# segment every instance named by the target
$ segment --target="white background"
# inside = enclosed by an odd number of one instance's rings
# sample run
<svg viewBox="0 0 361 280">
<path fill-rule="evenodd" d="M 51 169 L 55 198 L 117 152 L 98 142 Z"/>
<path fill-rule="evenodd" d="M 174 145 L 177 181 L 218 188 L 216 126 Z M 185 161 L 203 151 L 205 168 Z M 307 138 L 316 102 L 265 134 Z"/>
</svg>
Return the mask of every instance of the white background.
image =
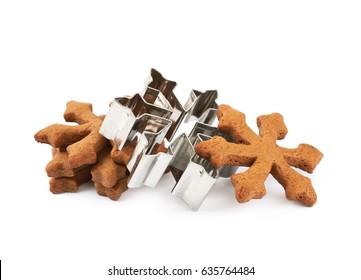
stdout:
<svg viewBox="0 0 361 280">
<path fill-rule="evenodd" d="M 113 266 L 188 268 L 201 270 L 205 266 L 254 266 L 256 274 L 245 279 L 360 279 L 360 214 L 361 210 L 360 155 L 360 103 L 356 98 L 361 92 L 361 11 L 359 1 L 177 1 L 48 1 L 5 1 L 0 2 L 0 106 L 1 122 L 0 255 L 3 279 L 111 279 L 106 270 Z M 233 189 L 228 180 L 219 180 L 198 212 L 192 212 L 185 203 L 170 194 L 173 180 L 166 175 L 156 189 L 144 188 L 127 191 L 117 202 L 98 196 L 91 185 L 82 187 L 77 194 L 52 195 L 48 190 L 48 180 L 44 169 L 51 156 L 49 146 L 36 143 L 32 135 L 40 129 L 53 123 L 63 123 L 62 115 L 67 101 L 74 100 L 93 103 L 95 113 L 104 114 L 113 97 L 140 92 L 152 66 L 177 83 L 176 94 L 184 102 L 192 88 L 199 90 L 217 89 L 219 93 L 218 103 L 230 104 L 246 114 L 249 125 L 255 130 L 257 115 L 278 112 L 283 114 L 289 133 L 278 145 L 295 148 L 300 142 L 312 144 L 324 153 L 324 158 L 310 177 L 318 195 L 318 203 L 310 209 L 287 200 L 281 186 L 270 176 L 266 183 L 267 195 L 261 200 L 238 205 L 233 195 Z M 162 277 L 169 279 L 209 279 L 199 275 L 190 277 Z M 240 276 L 224 276 L 211 279 L 244 279 Z M 162 279 L 149 277 L 124 277 L 121 279 Z"/>
</svg>

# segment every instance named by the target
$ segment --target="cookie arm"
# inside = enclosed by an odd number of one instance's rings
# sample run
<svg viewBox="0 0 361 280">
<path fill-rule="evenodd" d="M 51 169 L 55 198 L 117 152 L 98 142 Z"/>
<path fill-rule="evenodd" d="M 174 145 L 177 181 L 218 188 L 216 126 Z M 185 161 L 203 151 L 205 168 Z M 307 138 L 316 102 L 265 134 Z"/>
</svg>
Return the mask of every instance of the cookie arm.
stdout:
<svg viewBox="0 0 361 280">
<path fill-rule="evenodd" d="M 272 163 L 264 159 L 258 158 L 252 165 L 248 170 L 242 173 L 235 174 L 231 176 L 231 182 L 235 189 L 235 196 L 238 202 L 243 203 L 248 201 L 252 199 L 259 199 L 263 197 L 266 193 L 264 183 L 270 172 L 272 165 Z"/>
<path fill-rule="evenodd" d="M 110 154 L 110 147 L 105 147 L 99 155 L 99 162 L 91 169 L 92 179 L 95 182 L 99 183 L 103 186 L 107 188 L 111 188 L 115 186 L 119 180 L 126 176 L 126 166 L 122 164 L 118 164 L 113 161 Z"/>
<path fill-rule="evenodd" d="M 46 169 L 45 169 L 48 176 L 49 177 L 73 177 L 76 173 L 77 170 L 72 169 L 68 163 L 68 154 L 66 151 L 62 151 L 59 149 L 54 149 L 53 147 L 53 159 L 47 164 Z"/>
<path fill-rule="evenodd" d="M 307 206 L 313 206 L 317 200 L 317 196 L 315 192 L 310 179 L 300 174 L 288 165 L 289 164 L 285 161 L 274 163 L 272 168 L 271 173 L 276 180 L 282 185 L 285 190 L 286 196 L 289 200 L 293 200 L 298 201 L 303 204 Z"/>
<path fill-rule="evenodd" d="M 63 147 L 76 142 L 80 140 L 90 133 L 90 127 L 88 124 L 73 126 L 59 124 L 55 124 L 47 127 L 37 132 L 34 137 L 37 142 L 50 144 L 52 146 L 56 148 Z"/>
<path fill-rule="evenodd" d="M 91 121 L 97 118 L 97 117 L 92 111 L 92 104 L 88 103 L 82 103 L 74 101 L 69 101 L 67 104 L 65 113 L 64 114 L 64 119 L 68 122 L 76 122 L 79 124 L 83 124 Z"/>
<path fill-rule="evenodd" d="M 286 136 L 288 132 L 287 128 L 284 122 L 283 116 L 281 114 L 277 113 L 271 113 L 273 114 L 263 115 L 258 117 L 257 120 L 257 125 L 259 129 L 259 135 L 263 138 L 269 139 L 273 141 L 280 140 L 284 139 Z"/>
<path fill-rule="evenodd" d="M 235 143 L 239 143 L 250 144 L 258 140 L 258 135 L 251 130 L 247 125 L 245 121 L 245 115 L 241 112 L 238 111 L 227 105 L 221 105 L 218 107 L 217 114 L 219 121 L 218 130 L 230 136 Z"/>
<path fill-rule="evenodd" d="M 114 186 L 110 188 L 106 187 L 100 183 L 94 182 L 95 188 L 97 193 L 102 196 L 105 196 L 115 201 L 119 199 L 123 192 L 124 192 L 128 189 L 127 184 L 127 178 L 122 178 L 124 179 L 120 179 Z"/>
<path fill-rule="evenodd" d="M 216 136 L 212 138 L 212 139 L 198 143 L 195 148 L 196 153 L 201 156 L 209 160 L 213 166 L 217 167 L 226 166 L 250 166 L 254 162 L 255 158 L 253 151 L 252 146 L 248 145 L 238 144 L 228 142 L 222 137 Z"/>
<path fill-rule="evenodd" d="M 300 144 L 297 148 L 293 149 L 289 149 L 281 147 L 282 152 L 287 163 L 292 166 L 300 169 L 309 173 L 312 173 L 313 171 L 321 160 L 323 155 L 319 150 L 312 146 L 307 144 Z"/>
<path fill-rule="evenodd" d="M 93 164 L 97 163 L 97 154 L 104 148 L 108 141 L 98 132 L 102 121 L 101 120 L 94 122 L 91 126 L 91 132 L 85 137 L 81 140 L 67 147 L 67 150 L 69 154 L 68 161 L 69 165 L 73 168 L 78 168 L 86 165 Z"/>
<path fill-rule="evenodd" d="M 50 191 L 54 194 L 58 194 L 66 192 L 77 192 L 79 186 L 87 182 L 91 179 L 91 175 L 90 172 L 91 166 L 88 166 L 83 169 L 78 171 L 73 177 L 64 177 L 50 178 L 49 184 L 50 186 Z"/>
<path fill-rule="evenodd" d="M 121 149 L 123 150 L 118 150 L 118 148 L 113 142 L 112 144 L 113 146 L 111 151 L 110 154 L 113 161 L 119 164 L 122 164 L 127 165 L 130 160 L 132 156 L 135 149 L 135 147 L 125 144 L 125 146 Z"/>
</svg>

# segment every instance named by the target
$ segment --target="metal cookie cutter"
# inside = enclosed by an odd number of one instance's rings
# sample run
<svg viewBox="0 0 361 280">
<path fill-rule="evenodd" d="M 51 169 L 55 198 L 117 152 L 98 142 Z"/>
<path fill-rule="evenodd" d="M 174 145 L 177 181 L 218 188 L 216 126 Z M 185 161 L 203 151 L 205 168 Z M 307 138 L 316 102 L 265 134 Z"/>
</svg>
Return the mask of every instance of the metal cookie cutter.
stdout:
<svg viewBox="0 0 361 280">
<path fill-rule="evenodd" d="M 210 90 L 203 92 L 192 90 L 189 97 L 184 106 L 182 106 L 173 91 L 176 85 L 176 82 L 165 79 L 161 74 L 161 73 L 154 69 L 151 69 L 150 75 L 148 78 L 148 82 L 146 86 L 145 93 L 150 88 L 160 91 L 166 99 L 167 99 L 173 110 L 173 111 L 169 119 L 173 122 L 166 136 L 166 137 L 170 142 L 177 131 L 177 130 L 182 121 L 188 122 L 192 120 L 196 120 L 209 108 L 218 108 L 216 101 L 218 95 L 216 90 Z"/>
<path fill-rule="evenodd" d="M 172 157 L 171 155 L 164 153 L 156 153 L 157 148 L 162 142 L 168 130 L 173 123 L 168 119 L 172 112 L 172 109 L 168 102 L 160 92 L 152 89 L 149 89 L 144 96 L 137 94 L 130 98 L 126 97 L 117 98 L 112 102 L 108 113 L 104 120 L 99 132 L 105 137 L 114 141 L 120 150 L 127 144 L 131 145 L 135 147 L 133 154 L 127 165 L 130 175 L 128 181 L 128 187 L 133 188 L 139 187 L 143 185 L 147 185 L 152 187 L 156 186 L 168 165 Z M 152 103 L 146 101 L 152 99 Z"/>
<path fill-rule="evenodd" d="M 170 168 L 176 183 L 172 191 L 172 194 L 182 199 L 194 210 L 198 210 L 214 184 L 219 177 L 228 177 L 236 172 L 237 167 L 230 166 L 226 166 L 216 169 L 205 159 L 200 157 L 196 154 L 194 149 L 195 145 L 201 141 L 207 140 L 214 136 L 219 135 L 225 137 L 222 133 L 217 130 L 212 124 L 216 117 L 216 109 L 208 109 L 201 117 L 195 125 L 189 136 L 182 134 L 171 143 L 168 151 L 173 154 L 173 158 L 170 164 Z"/>
<path fill-rule="evenodd" d="M 134 152 L 130 160 L 127 164 L 127 168 L 130 173 L 128 184 L 128 188 L 136 188 L 144 185 L 152 187 L 156 186 L 167 167 L 173 156 L 171 150 L 167 153 L 156 153 L 157 148 L 165 138 L 170 141 L 174 135 L 178 127 L 188 112 L 191 114 L 187 119 L 198 115 L 209 107 L 217 107 L 215 100 L 217 96 L 217 91 L 208 91 L 204 93 L 196 91 L 192 91 L 191 95 L 186 104 L 186 109 L 181 105 L 173 92 L 176 83 L 165 79 L 160 73 L 153 69 L 151 70 L 151 81 L 142 94 L 136 94 L 132 97 L 125 97 L 117 98 L 113 101 L 100 129 L 100 133 L 105 137 L 113 141 L 120 151 L 126 143 L 135 146 Z M 205 103 L 201 107 L 201 101 Z"/>
</svg>

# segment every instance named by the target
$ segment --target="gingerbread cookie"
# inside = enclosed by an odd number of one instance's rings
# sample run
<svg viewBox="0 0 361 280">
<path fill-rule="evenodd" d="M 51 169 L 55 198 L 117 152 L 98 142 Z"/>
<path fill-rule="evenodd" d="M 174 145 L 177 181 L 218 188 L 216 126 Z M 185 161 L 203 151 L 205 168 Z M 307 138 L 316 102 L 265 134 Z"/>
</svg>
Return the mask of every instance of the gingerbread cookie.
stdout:
<svg viewBox="0 0 361 280">
<path fill-rule="evenodd" d="M 259 129 L 259 135 L 253 132 L 247 125 L 245 121 L 245 115 L 227 105 L 220 105 L 218 109 L 218 116 L 219 122 L 218 129 L 231 137 L 234 143 L 228 142 L 223 138 L 218 136 L 198 144 L 195 149 L 197 154 L 208 159 L 216 167 L 227 166 L 245 166 L 250 167 L 246 172 L 232 175 L 230 180 L 235 188 L 235 193 L 236 199 L 240 202 L 246 202 L 254 198 L 262 198 L 266 193 L 264 182 L 269 174 L 272 174 L 275 179 L 284 187 L 287 199 L 295 200 L 307 206 L 311 206 L 315 204 L 317 200 L 317 196 L 312 185 L 311 180 L 295 171 L 292 167 L 297 167 L 311 174 L 324 155 L 311 145 L 301 144 L 296 149 L 288 149 L 277 145 L 275 140 L 281 140 L 287 135 L 287 129 L 281 115 L 276 113 L 258 117 L 257 122 Z"/>
<path fill-rule="evenodd" d="M 35 134 L 35 140 L 42 143 L 47 143 L 53 146 L 52 152 L 53 158 L 46 166 L 47 175 L 51 177 L 50 182 L 50 192 L 57 194 L 67 192 L 76 192 L 79 186 L 91 179 L 91 175 L 90 170 L 97 161 L 97 155 L 100 151 L 108 142 L 105 138 L 98 133 L 99 128 L 104 117 L 99 117 L 93 114 L 92 109 L 92 105 L 88 103 L 82 103 L 71 101 L 67 103 L 67 108 L 64 114 L 65 121 L 72 121 L 76 122 L 80 125 L 72 126 L 59 124 L 55 124 L 41 130 Z"/>
<path fill-rule="evenodd" d="M 88 103 L 81 103 L 74 101 L 67 102 L 67 108 L 64 114 L 64 119 L 69 122 L 75 121 L 80 125 L 74 126 L 55 124 L 41 130 L 34 135 L 36 141 L 43 143 L 47 143 L 56 148 L 62 148 L 66 147 L 68 154 L 68 162 L 71 168 L 80 168 L 91 164 L 95 164 L 97 160 L 97 155 L 107 143 L 107 140 L 99 133 L 99 129 L 102 123 L 103 116 L 97 117 L 92 111 L 92 105 Z"/>
</svg>

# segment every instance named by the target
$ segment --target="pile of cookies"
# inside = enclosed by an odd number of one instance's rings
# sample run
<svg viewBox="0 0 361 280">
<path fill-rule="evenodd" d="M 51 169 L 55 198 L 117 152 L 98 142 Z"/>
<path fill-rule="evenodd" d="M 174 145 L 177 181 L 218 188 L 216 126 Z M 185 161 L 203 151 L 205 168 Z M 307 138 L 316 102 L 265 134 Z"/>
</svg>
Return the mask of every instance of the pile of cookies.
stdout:
<svg viewBox="0 0 361 280">
<path fill-rule="evenodd" d="M 105 196 L 116 201 L 127 188 L 127 172 L 124 160 L 129 159 L 132 151 L 128 148 L 121 151 L 117 151 L 111 152 L 113 148 L 110 141 L 104 138 L 98 131 L 105 116 L 96 116 L 92 111 L 92 104 L 69 101 L 64 116 L 65 121 L 77 123 L 79 125 L 73 125 L 53 124 L 41 130 L 35 134 L 35 140 L 42 143 L 46 143 L 52 145 L 52 160 L 47 164 L 46 169 L 47 174 L 50 178 L 50 191 L 55 194 L 67 192 L 77 192 L 79 186 L 91 180 L 94 182 L 95 189 L 99 195 Z M 114 161 L 111 156 L 113 153 L 117 161 Z"/>
</svg>

